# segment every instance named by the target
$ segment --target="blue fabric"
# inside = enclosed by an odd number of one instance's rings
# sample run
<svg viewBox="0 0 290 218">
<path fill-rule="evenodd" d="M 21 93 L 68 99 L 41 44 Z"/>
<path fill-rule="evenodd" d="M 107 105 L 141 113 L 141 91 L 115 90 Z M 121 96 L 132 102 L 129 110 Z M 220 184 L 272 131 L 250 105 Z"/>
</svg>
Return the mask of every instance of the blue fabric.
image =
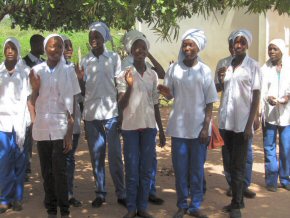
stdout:
<svg viewBox="0 0 290 218">
<path fill-rule="evenodd" d="M 156 182 L 157 166 L 157 160 L 156 147 L 155 145 L 154 150 L 153 158 L 152 171 L 150 183 L 150 190 L 149 194 L 155 196 L 156 194 Z"/>
<path fill-rule="evenodd" d="M 280 127 L 276 125 L 272 125 L 267 122 L 265 128 L 264 143 L 265 167 L 265 178 L 266 186 L 270 186 L 277 187 L 278 179 L 278 175 L 280 180 L 281 185 L 285 186 L 290 184 L 290 130 L 290 126 Z M 279 134 L 279 159 L 278 161 L 276 150 L 276 143 L 277 131 Z"/>
<path fill-rule="evenodd" d="M 93 170 L 93 174 L 95 179 L 96 185 L 96 196 L 98 197 L 105 198 L 106 194 L 105 175 L 105 168 L 106 146 L 106 142 L 108 142 L 108 157 L 110 173 L 116 190 L 116 194 L 119 199 L 126 197 L 124 182 L 123 164 L 122 157 L 122 152 L 119 133 L 118 132 L 118 116 L 110 119 L 105 120 L 101 120 L 85 121 L 85 129 L 87 134 L 88 140 L 88 145 L 90 153 Z"/>
<path fill-rule="evenodd" d="M 25 164 L 26 158 L 26 154 L 25 156 L 26 151 L 20 151 L 20 150 L 16 143 L 16 134 L 14 130 L 11 132 L 4 132 L 0 131 L 0 204 L 6 204 L 6 205 L 15 201 L 22 201 L 23 197 L 24 181 L 26 165 Z"/>
<path fill-rule="evenodd" d="M 199 139 L 192 139 L 178 138 L 172 137 L 172 158 L 173 166 L 175 174 L 177 197 L 177 208 L 187 208 L 191 212 L 195 212 L 200 208 L 203 198 L 205 188 L 204 171 L 204 164 L 206 159 L 207 149 L 207 145 L 201 144 Z M 188 206 L 187 200 L 189 193 L 190 195 L 191 201 Z"/>
<path fill-rule="evenodd" d="M 157 130 L 150 128 L 139 130 L 123 130 L 122 134 L 124 142 L 124 154 L 126 178 L 127 204 L 128 211 L 143 210 L 147 210 L 148 201 L 152 171 L 153 158 L 155 151 L 155 141 Z"/>
</svg>

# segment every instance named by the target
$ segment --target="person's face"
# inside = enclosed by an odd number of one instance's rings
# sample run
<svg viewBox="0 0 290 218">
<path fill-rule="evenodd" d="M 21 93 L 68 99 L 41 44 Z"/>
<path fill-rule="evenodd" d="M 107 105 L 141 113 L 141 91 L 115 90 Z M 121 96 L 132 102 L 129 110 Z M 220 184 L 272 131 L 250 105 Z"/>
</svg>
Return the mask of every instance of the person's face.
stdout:
<svg viewBox="0 0 290 218">
<path fill-rule="evenodd" d="M 186 61 L 187 60 L 192 60 L 196 58 L 199 51 L 199 49 L 195 42 L 194 41 L 190 39 L 187 39 L 182 42 L 182 52 L 184 53 Z"/>
<path fill-rule="evenodd" d="M 15 60 L 17 60 L 18 52 L 16 46 L 10 41 L 8 42 L 7 42 L 4 49 L 4 53 L 6 60 L 10 61 Z"/>
<path fill-rule="evenodd" d="M 53 37 L 49 39 L 46 45 L 45 49 L 47 56 L 48 60 L 55 61 L 57 61 L 58 62 L 61 58 L 63 51 L 63 43 L 61 38 L 59 37 Z"/>
<path fill-rule="evenodd" d="M 234 51 L 233 40 L 230 40 L 229 43 L 229 48 L 228 48 L 231 55 L 232 56 L 234 56 Z"/>
<path fill-rule="evenodd" d="M 136 40 L 133 44 L 131 49 L 131 53 L 134 59 L 134 60 L 141 61 L 145 60 L 146 56 L 147 58 L 148 53 L 148 49 L 146 44 L 143 40 L 139 39 L 140 40 Z"/>
<path fill-rule="evenodd" d="M 93 50 L 94 50 L 98 49 L 103 48 L 104 40 L 103 36 L 102 35 L 102 34 L 97 31 L 90 31 L 89 34 L 89 42 Z"/>
<path fill-rule="evenodd" d="M 73 48 L 72 44 L 70 40 L 65 40 L 64 43 L 64 55 L 65 59 L 71 59 L 73 54 Z"/>
<path fill-rule="evenodd" d="M 41 38 L 36 41 L 35 42 L 33 45 L 33 46 L 32 50 L 36 52 L 34 53 L 40 54 L 38 55 L 43 55 L 44 53 L 44 48 L 43 46 L 44 38 Z"/>
<path fill-rule="evenodd" d="M 247 49 L 248 49 L 248 44 L 246 38 L 242 36 L 239 36 L 235 38 L 233 46 L 234 54 L 238 56 L 241 55 L 245 54 Z"/>
<path fill-rule="evenodd" d="M 268 47 L 268 55 L 271 61 L 274 62 L 280 61 L 282 58 L 282 53 L 280 49 L 275 45 L 274 44 L 270 44 Z"/>
</svg>

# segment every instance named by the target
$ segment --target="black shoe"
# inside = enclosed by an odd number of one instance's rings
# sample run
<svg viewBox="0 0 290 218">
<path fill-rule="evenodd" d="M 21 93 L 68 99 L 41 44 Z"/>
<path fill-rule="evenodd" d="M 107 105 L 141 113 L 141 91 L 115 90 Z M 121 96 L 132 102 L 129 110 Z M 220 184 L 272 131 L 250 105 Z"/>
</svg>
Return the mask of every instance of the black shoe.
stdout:
<svg viewBox="0 0 290 218">
<path fill-rule="evenodd" d="M 232 197 L 232 189 L 230 188 L 228 188 L 227 192 L 226 190 L 226 194 L 228 197 Z"/>
<path fill-rule="evenodd" d="M 149 195 L 149 198 L 148 199 L 150 203 L 157 205 L 162 205 L 164 202 L 164 200 L 160 198 L 155 195 Z"/>
<path fill-rule="evenodd" d="M 242 217 L 240 209 L 231 209 L 230 214 L 230 218 L 241 218 Z"/>
<path fill-rule="evenodd" d="M 12 205 L 12 210 L 15 211 L 21 211 L 23 209 L 22 204 L 20 201 L 15 201 Z"/>
<path fill-rule="evenodd" d="M 231 210 L 232 209 L 231 204 L 224 206 L 222 209 L 223 212 L 229 213 Z"/>
<path fill-rule="evenodd" d="M 288 185 L 282 185 L 282 188 L 288 190 L 286 191 L 290 191 L 290 184 Z"/>
<path fill-rule="evenodd" d="M 69 200 L 69 204 L 74 207 L 81 207 L 82 205 L 82 203 L 78 200 L 73 197 L 70 199 Z"/>
<path fill-rule="evenodd" d="M 190 217 L 191 216 L 199 218 L 208 218 L 208 216 L 204 214 L 199 210 L 193 212 L 187 211 L 187 213 Z"/>
<path fill-rule="evenodd" d="M 128 212 L 125 216 L 124 214 L 123 218 L 134 218 L 136 216 L 136 212 L 135 211 L 132 211 Z"/>
<path fill-rule="evenodd" d="M 118 204 L 119 204 L 125 207 L 126 209 L 127 205 L 126 198 L 121 198 L 117 199 Z"/>
<path fill-rule="evenodd" d="M 266 189 L 271 192 L 277 192 L 277 188 L 273 186 L 266 186 Z"/>
<path fill-rule="evenodd" d="M 251 199 L 255 198 L 256 197 L 256 193 L 252 191 L 248 188 L 247 187 L 244 191 L 243 196 L 244 194 L 244 197 Z"/>
<path fill-rule="evenodd" d="M 144 218 L 155 218 L 153 216 L 146 211 L 144 210 L 141 210 L 137 211 L 137 216 Z"/>
<path fill-rule="evenodd" d="M 179 208 L 177 212 L 174 214 L 173 218 L 184 218 L 182 217 L 186 214 L 187 210 L 186 208 Z"/>
<path fill-rule="evenodd" d="M 96 198 L 92 203 L 92 207 L 97 208 L 101 207 L 102 205 L 105 201 L 105 199 L 100 197 L 96 197 Z"/>
</svg>

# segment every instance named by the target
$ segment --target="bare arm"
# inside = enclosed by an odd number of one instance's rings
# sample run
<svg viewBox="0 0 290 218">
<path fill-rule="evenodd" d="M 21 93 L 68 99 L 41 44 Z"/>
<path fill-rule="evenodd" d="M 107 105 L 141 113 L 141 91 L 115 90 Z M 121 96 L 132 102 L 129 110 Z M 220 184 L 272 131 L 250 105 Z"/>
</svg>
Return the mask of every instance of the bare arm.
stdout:
<svg viewBox="0 0 290 218">
<path fill-rule="evenodd" d="M 209 103 L 207 104 L 206 105 L 205 112 L 205 116 L 203 124 L 203 128 L 202 129 L 199 136 L 201 143 L 203 144 L 207 143 L 209 134 L 208 133 L 210 123 L 212 115 L 213 105 L 213 103 Z"/>
<path fill-rule="evenodd" d="M 159 131 L 159 143 L 160 147 L 164 147 L 166 143 L 166 138 L 164 132 L 162 123 L 160 114 L 159 105 L 160 104 L 156 104 L 155 106 L 154 104 L 155 118 Z"/>
<path fill-rule="evenodd" d="M 154 70 L 155 70 L 157 74 L 159 79 L 164 79 L 165 75 L 165 72 L 163 68 L 155 58 L 153 57 L 151 53 L 148 53 L 148 56 L 147 56 L 153 65 L 154 66 Z"/>
<path fill-rule="evenodd" d="M 132 89 L 133 85 L 133 79 L 132 70 L 131 68 L 127 70 L 125 74 L 125 79 L 127 83 L 128 86 L 125 93 L 119 93 L 118 96 L 118 106 L 121 111 L 123 111 L 128 105 Z"/>
</svg>

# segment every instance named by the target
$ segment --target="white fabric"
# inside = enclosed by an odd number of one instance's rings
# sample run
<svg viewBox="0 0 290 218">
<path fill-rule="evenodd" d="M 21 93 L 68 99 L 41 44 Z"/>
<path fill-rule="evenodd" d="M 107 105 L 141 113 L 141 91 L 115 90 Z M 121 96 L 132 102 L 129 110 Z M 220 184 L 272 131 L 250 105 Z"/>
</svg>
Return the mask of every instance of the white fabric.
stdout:
<svg viewBox="0 0 290 218">
<path fill-rule="evenodd" d="M 164 83 L 165 86 L 169 87 L 170 91 L 174 98 L 174 103 L 173 108 L 170 114 L 167 130 L 167 134 L 172 137 L 187 138 L 191 139 L 198 138 L 199 135 L 204 123 L 206 104 L 212 103 L 218 101 L 218 97 L 210 68 L 202 62 L 198 62 L 194 67 L 187 67 L 181 62 L 172 64 L 165 76 Z"/>
<path fill-rule="evenodd" d="M 134 61 L 133 57 L 130 55 L 128 55 L 128 56 L 124 58 L 121 62 L 121 68 L 122 72 L 126 67 L 133 65 Z M 149 66 L 150 70 L 153 66 L 147 61 L 146 61 L 146 65 Z"/>
<path fill-rule="evenodd" d="M 96 31 L 98 32 L 103 36 L 104 42 L 110 41 L 112 38 L 110 34 L 110 31 L 106 24 L 102 22 L 96 22 L 92 23 L 89 27 L 89 31 Z"/>
<path fill-rule="evenodd" d="M 73 101 L 74 95 L 80 94 L 80 89 L 74 68 L 70 65 L 66 65 L 66 64 L 60 61 L 52 73 L 46 62 L 39 64 L 32 68 L 35 74 L 40 77 L 41 84 L 38 97 L 36 101 L 35 109 L 36 111 L 36 118 L 33 127 L 33 137 L 36 141 L 51 140 L 58 140 L 63 139 L 67 131 L 67 117 L 68 113 L 73 114 Z"/>
<path fill-rule="evenodd" d="M 133 43 L 139 39 L 144 41 L 146 44 L 148 51 L 150 47 L 150 44 L 146 37 L 143 33 L 136 30 L 130 30 L 125 36 L 123 40 L 123 43 L 125 47 L 126 52 L 130 55 L 131 54 L 131 50 Z"/>
<path fill-rule="evenodd" d="M 215 72 L 215 76 L 214 81 L 216 84 L 219 83 L 218 76 L 218 71 L 219 69 L 224 67 L 228 67 L 230 66 L 233 59 L 233 57 L 232 56 L 228 56 L 228 57 L 222 59 L 218 61 Z"/>
<path fill-rule="evenodd" d="M 286 58 L 288 57 L 286 45 L 284 40 L 280 39 L 272 39 L 274 40 L 270 41 L 269 45 L 272 44 L 277 46 L 280 50 L 282 54 L 282 58 Z"/>
<path fill-rule="evenodd" d="M 41 59 L 42 58 L 37 58 L 37 57 L 30 53 L 29 52 L 28 56 L 30 60 L 34 63 L 39 64 L 43 62 Z"/>
<path fill-rule="evenodd" d="M 67 40 L 71 40 L 65 35 L 62 34 L 60 35 L 63 41 L 63 42 Z"/>
<path fill-rule="evenodd" d="M 228 67 L 224 81 L 224 87 L 223 98 L 221 102 L 219 116 L 219 125 L 220 129 L 223 129 L 233 131 L 237 133 L 244 132 L 246 124 L 248 120 L 250 112 L 253 90 L 261 90 L 261 74 L 260 69 L 257 62 L 253 59 L 247 56 L 246 56 L 243 61 L 241 65 L 237 67 L 234 72 L 232 66 Z"/>
<path fill-rule="evenodd" d="M 27 98 L 30 94 L 31 90 L 30 89 L 28 76 L 29 72 L 29 68 L 25 65 L 18 62 L 12 75 L 9 74 L 3 62 L 0 66 L 0 131 L 7 132 L 12 132 L 13 127 L 16 133 L 16 141 L 18 146 L 23 150 L 23 146 L 25 138 L 26 123 L 28 119 L 29 114 L 26 113 L 27 107 Z"/>
<path fill-rule="evenodd" d="M 279 79 L 279 74 L 276 69 L 276 66 L 273 66 L 269 60 L 263 65 L 261 69 L 262 73 L 262 80 L 263 82 L 261 96 L 261 105 L 264 116 L 265 121 L 271 124 L 281 126 L 286 126 L 290 125 L 290 101 L 286 104 L 278 104 L 275 106 L 270 105 L 267 100 L 270 95 L 278 99 L 287 95 L 290 95 L 290 78 L 289 74 L 290 70 L 290 61 L 289 57 L 285 57 L 287 58 L 283 58 L 282 66 Z"/>
<path fill-rule="evenodd" d="M 241 36 L 245 37 L 246 41 L 247 39 L 248 47 L 250 47 L 252 43 L 252 35 L 250 31 L 245 29 L 241 29 L 236 31 L 235 32 L 232 37 L 234 41 L 237 37 Z"/>
<path fill-rule="evenodd" d="M 82 60 L 81 64 L 84 68 L 85 72 L 85 77 L 84 79 L 86 83 L 85 86 L 86 90 L 85 95 L 83 116 L 85 121 L 100 120 L 109 119 L 118 116 L 117 99 L 117 90 L 115 82 L 115 78 L 120 74 L 121 70 L 121 61 L 119 55 L 116 53 L 105 50 L 103 54 L 98 58 L 91 52 Z"/>
<path fill-rule="evenodd" d="M 138 73 L 133 65 L 131 65 L 133 72 L 133 86 L 130 97 L 128 105 L 123 111 L 123 115 L 122 130 L 135 130 L 145 128 L 156 128 L 156 122 L 155 118 L 154 105 L 158 104 L 159 96 L 157 88 L 158 82 L 158 77 L 156 72 L 150 68 L 150 66 L 146 65 L 146 70 L 142 76 Z M 119 93 L 125 93 L 127 88 L 127 84 L 125 80 L 125 69 L 117 79 L 117 85 Z"/>
<path fill-rule="evenodd" d="M 11 42 L 15 45 L 18 52 L 17 60 L 19 61 L 21 58 L 21 47 L 19 42 L 16 38 L 12 37 L 10 37 L 6 39 L 3 46 L 3 54 L 5 51 L 5 47 L 8 42 Z"/>
<path fill-rule="evenodd" d="M 234 36 L 236 31 L 232 31 L 229 36 L 228 38 L 228 42 L 232 41 L 233 39 L 234 41 Z"/>
</svg>

